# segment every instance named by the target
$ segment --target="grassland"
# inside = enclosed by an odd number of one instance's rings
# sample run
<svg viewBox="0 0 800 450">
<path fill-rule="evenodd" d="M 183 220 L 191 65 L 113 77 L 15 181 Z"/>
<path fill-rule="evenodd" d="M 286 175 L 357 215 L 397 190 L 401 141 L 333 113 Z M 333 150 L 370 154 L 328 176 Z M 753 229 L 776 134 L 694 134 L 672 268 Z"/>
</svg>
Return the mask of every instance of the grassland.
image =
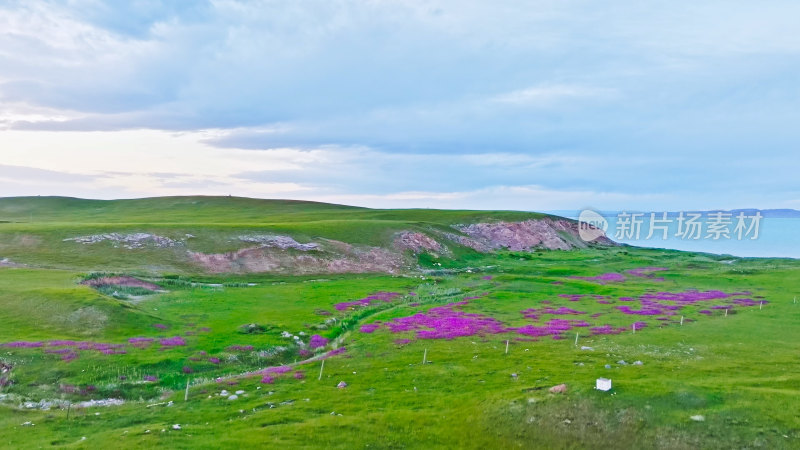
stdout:
<svg viewBox="0 0 800 450">
<path fill-rule="evenodd" d="M 107 202 L 54 199 L 4 199 L 0 203 L 0 259 L 7 257 L 21 266 L 0 269 L 0 362 L 13 367 L 0 391 L 0 444 L 9 448 L 69 447 L 92 448 L 280 446 L 290 448 L 793 448 L 800 446 L 800 304 L 793 302 L 800 288 L 800 264 L 793 260 L 736 258 L 651 249 L 619 248 L 479 254 L 462 249 L 446 258 L 420 255 L 421 271 L 399 275 L 371 274 L 300 276 L 266 274 L 208 275 L 182 262 L 174 249 L 119 250 L 100 244 L 84 247 L 62 239 L 98 232 L 154 230 L 198 236 L 191 244 L 217 251 L 228 247 L 230 233 L 266 231 L 288 233 L 300 240 L 320 237 L 377 245 L 393 231 L 491 219 L 522 220 L 537 215 L 507 212 L 378 211 L 329 205 L 216 198 L 181 198 Z M 448 307 L 469 317 L 502 323 L 502 332 L 456 327 L 447 331 L 461 337 L 422 339 L 418 330 L 391 332 L 392 321 L 427 314 L 457 302 L 466 304 Z M 717 291 L 752 299 L 752 304 L 732 304 L 733 295 L 684 305 L 671 316 L 622 314 L 619 307 L 639 303 L 626 300 L 660 292 L 679 293 Z M 79 283 L 95 271 L 129 275 L 160 286 L 165 292 L 117 291 L 118 296 Z M 535 337 L 515 331 L 527 326 L 540 326 L 552 319 L 584 320 L 594 326 L 625 327 L 619 334 L 594 334 L 589 327 L 574 327 L 565 333 Z M 124 399 L 121 406 L 26 408 L 24 403 L 50 399 L 70 403 L 109 398 Z M 531 308 L 569 308 L 581 314 L 533 319 L 520 313 Z M 347 308 L 340 306 L 378 292 L 398 293 L 389 300 Z M 624 282 L 602 282 L 580 279 L 608 273 L 623 274 Z M 309 337 L 316 334 L 330 340 L 322 349 L 308 349 Z M 596 377 L 612 378 L 612 392 L 594 390 Z M 630 269 L 666 268 L 649 276 L 630 275 Z M 566 383 L 566 394 L 550 394 L 549 387 Z M 217 394 L 244 390 L 234 401 Z M 58 345 L 49 345 L 65 339 L 85 343 Z M 19 341 L 43 346 L 8 346 Z M 632 322 L 647 324 L 632 333 Z M 134 345 L 130 338 L 153 339 Z"/>
</svg>

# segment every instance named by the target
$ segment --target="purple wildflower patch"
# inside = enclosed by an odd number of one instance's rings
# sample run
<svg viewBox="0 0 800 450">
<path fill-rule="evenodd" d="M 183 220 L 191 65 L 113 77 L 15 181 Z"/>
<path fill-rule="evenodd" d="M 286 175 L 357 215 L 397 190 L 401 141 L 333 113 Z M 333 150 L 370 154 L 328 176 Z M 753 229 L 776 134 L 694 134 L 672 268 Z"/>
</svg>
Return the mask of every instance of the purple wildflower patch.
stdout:
<svg viewBox="0 0 800 450">
<path fill-rule="evenodd" d="M 622 274 L 616 273 L 605 273 L 593 277 L 589 277 L 571 276 L 570 279 L 578 279 L 588 281 L 596 282 L 600 284 L 612 283 L 619 282 L 624 282 L 625 278 Z"/>
<path fill-rule="evenodd" d="M 312 350 L 324 347 L 328 344 L 329 340 L 322 336 L 315 334 L 311 336 L 309 342 L 309 346 Z"/>
<path fill-rule="evenodd" d="M 226 350 L 234 352 L 238 352 L 251 351 L 255 348 L 251 345 L 231 345 L 226 348 Z"/>
<path fill-rule="evenodd" d="M 495 319 L 479 314 L 469 314 L 455 309 L 468 304 L 463 301 L 432 308 L 425 313 L 418 313 L 411 316 L 396 318 L 384 325 L 392 332 L 397 333 L 415 331 L 418 338 L 425 339 L 452 339 L 457 337 L 500 333 L 506 330 L 502 323 Z"/>
<path fill-rule="evenodd" d="M 170 347 L 185 346 L 186 342 L 184 338 L 180 336 L 176 336 L 169 338 L 163 338 L 158 341 L 162 347 Z"/>
<path fill-rule="evenodd" d="M 356 307 L 368 306 L 373 303 L 378 302 L 383 302 L 387 303 L 392 301 L 401 294 L 394 292 L 382 292 L 377 292 L 361 299 L 348 302 L 335 303 L 334 308 L 339 311 L 344 311 Z"/>
<path fill-rule="evenodd" d="M 379 327 L 380 329 L 380 324 L 376 323 L 368 323 L 370 324 L 365 324 L 360 326 L 359 331 L 363 333 L 372 333 L 378 329 Z"/>
</svg>

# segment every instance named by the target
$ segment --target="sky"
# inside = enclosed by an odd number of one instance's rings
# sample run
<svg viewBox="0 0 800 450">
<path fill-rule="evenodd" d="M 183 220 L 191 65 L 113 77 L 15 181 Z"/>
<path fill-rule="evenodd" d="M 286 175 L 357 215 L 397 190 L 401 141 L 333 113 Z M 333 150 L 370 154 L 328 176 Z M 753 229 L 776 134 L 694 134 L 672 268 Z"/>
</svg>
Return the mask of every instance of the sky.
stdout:
<svg viewBox="0 0 800 450">
<path fill-rule="evenodd" d="M 0 1 L 0 196 L 61 195 L 102 199 L 191 194 L 303 199 L 376 207 L 414 207 L 533 210 L 671 210 L 800 207 L 800 107 L 800 35 L 796 28 L 800 2 L 790 1 L 492 1 L 447 0 L 193 1 Z"/>
</svg>

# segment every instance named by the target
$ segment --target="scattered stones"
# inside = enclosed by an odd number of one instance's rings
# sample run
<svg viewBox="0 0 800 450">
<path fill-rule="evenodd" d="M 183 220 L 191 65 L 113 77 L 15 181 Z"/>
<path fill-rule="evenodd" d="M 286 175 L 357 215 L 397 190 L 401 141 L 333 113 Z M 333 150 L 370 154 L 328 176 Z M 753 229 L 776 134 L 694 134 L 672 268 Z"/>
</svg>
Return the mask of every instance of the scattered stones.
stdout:
<svg viewBox="0 0 800 450">
<path fill-rule="evenodd" d="M 348 385 L 345 381 L 341 381 L 337 384 L 337 388 L 342 389 L 346 388 Z"/>
<path fill-rule="evenodd" d="M 632 364 L 635 365 L 639 366 L 643 365 L 643 362 L 639 360 L 636 361 Z"/>
<path fill-rule="evenodd" d="M 567 391 L 567 385 L 565 384 L 560 384 L 550 388 L 548 392 L 556 394 L 566 393 Z"/>
<path fill-rule="evenodd" d="M 30 421 L 27 421 L 20 425 L 25 426 L 35 426 L 35 424 Z"/>
<path fill-rule="evenodd" d="M 228 396 L 229 394 L 230 393 L 226 390 L 222 390 L 219 395 L 224 396 Z"/>
<path fill-rule="evenodd" d="M 591 347 L 587 346 L 581 346 L 581 350 L 593 351 L 595 350 Z"/>
<path fill-rule="evenodd" d="M 512 373 L 511 376 L 513 379 L 517 379 L 518 378 L 518 374 L 516 373 Z"/>
<path fill-rule="evenodd" d="M 618 363 L 616 364 L 621 365 L 627 365 L 627 363 L 623 360 L 621 360 L 616 362 Z"/>
<path fill-rule="evenodd" d="M 604 367 L 607 369 L 611 369 L 611 365 L 610 364 L 606 364 Z"/>
<path fill-rule="evenodd" d="M 701 422 L 705 421 L 705 417 L 702 415 L 694 415 L 690 416 L 690 419 L 694 421 Z"/>
<path fill-rule="evenodd" d="M 173 424 L 172 427 L 173 430 L 181 430 L 181 428 L 180 424 Z"/>
<path fill-rule="evenodd" d="M 138 249 L 148 245 L 159 248 L 164 248 L 180 246 L 184 245 L 184 242 L 166 237 L 147 233 L 133 233 L 129 234 L 113 233 L 90 235 L 64 239 L 63 241 L 73 241 L 82 244 L 93 244 L 105 241 L 110 241 L 114 248 Z"/>
<path fill-rule="evenodd" d="M 245 391 L 243 390 L 239 390 L 235 391 L 235 394 L 237 395 L 241 395 L 245 393 Z"/>
<path fill-rule="evenodd" d="M 238 395 L 233 394 L 233 395 L 228 396 L 228 398 L 226 398 L 230 401 L 239 399 L 238 398 Z"/>
</svg>

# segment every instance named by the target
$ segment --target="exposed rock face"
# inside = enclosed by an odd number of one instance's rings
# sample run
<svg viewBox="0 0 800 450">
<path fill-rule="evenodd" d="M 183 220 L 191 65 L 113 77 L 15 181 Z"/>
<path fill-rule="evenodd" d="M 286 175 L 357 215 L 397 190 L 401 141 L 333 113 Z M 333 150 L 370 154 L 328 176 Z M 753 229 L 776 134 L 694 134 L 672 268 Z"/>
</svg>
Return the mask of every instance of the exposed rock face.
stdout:
<svg viewBox="0 0 800 450">
<path fill-rule="evenodd" d="M 289 236 L 273 235 L 249 235 L 247 236 L 239 236 L 238 239 L 244 242 L 258 243 L 266 247 L 271 247 L 283 249 L 290 249 L 288 248 L 304 251 L 318 250 L 319 244 L 313 242 L 305 244 L 301 244 Z"/>
<path fill-rule="evenodd" d="M 170 238 L 147 233 L 134 233 L 128 234 L 114 233 L 105 234 L 82 236 L 64 239 L 64 241 L 72 241 L 83 244 L 93 244 L 105 241 L 110 241 L 115 248 L 122 247 L 128 249 L 135 249 L 150 246 L 158 247 L 162 248 L 179 246 L 184 244 L 182 241 L 174 240 Z"/>
<path fill-rule="evenodd" d="M 284 249 L 265 247 L 246 248 L 237 251 L 220 254 L 208 254 L 197 252 L 188 252 L 192 261 L 204 267 L 207 271 L 215 273 L 232 272 L 272 272 L 302 274 L 325 273 L 368 273 L 372 272 L 395 273 L 411 269 L 411 265 L 402 255 L 390 250 L 378 247 L 355 246 L 342 242 L 325 239 L 318 254 L 294 254 Z"/>
<path fill-rule="evenodd" d="M 418 254 L 427 252 L 440 253 L 446 249 L 442 244 L 430 237 L 422 233 L 407 231 L 402 231 L 396 235 L 393 243 L 395 248 L 401 250 L 411 250 L 413 253 Z"/>
<path fill-rule="evenodd" d="M 477 250 L 481 247 L 492 250 L 505 248 L 514 251 L 528 251 L 538 248 L 553 250 L 566 250 L 577 247 L 582 248 L 588 246 L 579 237 L 577 223 L 566 220 L 545 218 L 538 220 L 529 220 L 522 222 L 506 222 L 484 223 L 456 226 L 458 230 L 467 235 L 474 243 L 467 245 Z M 602 236 L 597 242 L 606 245 L 613 245 L 612 241 Z"/>
<path fill-rule="evenodd" d="M 423 232 L 406 230 L 395 233 L 390 246 L 380 247 L 348 244 L 344 242 L 319 238 L 314 242 L 303 244 L 288 236 L 266 235 L 249 235 L 237 237 L 240 241 L 259 244 L 258 246 L 245 248 L 231 252 L 212 254 L 188 251 L 189 258 L 209 272 L 216 273 L 233 273 L 267 272 L 301 274 L 332 273 L 368 273 L 373 272 L 394 274 L 414 270 L 418 261 L 408 253 L 418 254 L 425 253 L 441 254 L 450 252 L 444 242 L 468 247 L 483 253 L 501 249 L 516 251 L 530 251 L 534 249 L 567 250 L 572 248 L 589 246 L 579 238 L 577 223 L 568 220 L 547 218 L 518 222 L 503 222 L 481 223 L 453 226 L 453 232 L 434 230 Z M 594 242 L 601 245 L 616 245 L 612 240 L 602 237 Z"/>
</svg>

